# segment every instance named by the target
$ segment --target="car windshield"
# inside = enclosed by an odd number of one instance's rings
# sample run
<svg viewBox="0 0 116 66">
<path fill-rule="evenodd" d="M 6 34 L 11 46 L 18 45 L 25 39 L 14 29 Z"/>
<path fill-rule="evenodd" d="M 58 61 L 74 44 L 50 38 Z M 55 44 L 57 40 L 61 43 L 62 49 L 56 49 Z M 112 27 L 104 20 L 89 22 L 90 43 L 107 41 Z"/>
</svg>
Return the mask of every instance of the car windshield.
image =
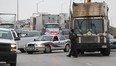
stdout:
<svg viewBox="0 0 116 66">
<path fill-rule="evenodd" d="M 84 34 L 90 31 L 90 32 L 95 33 L 103 33 L 103 28 L 104 30 L 103 25 L 103 20 L 101 19 L 76 19 L 74 22 L 74 26 L 76 33 L 80 33 Z"/>
<path fill-rule="evenodd" d="M 45 28 L 59 28 L 59 24 L 47 24 L 46 23 Z"/>
<path fill-rule="evenodd" d="M 0 30 L 0 39 L 13 39 L 10 31 Z"/>
<path fill-rule="evenodd" d="M 27 35 L 28 37 L 39 36 L 39 31 L 31 31 L 30 32 L 29 31 Z"/>
<path fill-rule="evenodd" d="M 42 36 L 38 38 L 35 40 L 42 41 L 51 41 L 53 37 L 54 36 Z"/>
<path fill-rule="evenodd" d="M 22 34 L 26 34 L 30 31 L 27 30 L 24 30 L 23 29 Z"/>
</svg>

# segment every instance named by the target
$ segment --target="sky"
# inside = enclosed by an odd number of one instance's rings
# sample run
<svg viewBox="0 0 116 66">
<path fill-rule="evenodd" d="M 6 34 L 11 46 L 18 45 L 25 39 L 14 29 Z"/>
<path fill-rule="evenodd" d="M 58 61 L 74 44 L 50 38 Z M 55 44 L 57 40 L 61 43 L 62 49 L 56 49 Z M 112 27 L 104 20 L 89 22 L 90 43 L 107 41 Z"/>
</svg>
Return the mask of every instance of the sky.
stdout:
<svg viewBox="0 0 116 66">
<path fill-rule="evenodd" d="M 38 12 L 43 12 L 53 14 L 65 13 L 69 13 L 70 0 L 18 0 L 19 5 L 18 9 L 19 7 L 19 20 L 27 19 L 31 18 L 29 17 L 32 16 L 33 13 L 37 13 L 37 8 L 38 10 Z M 0 0 L 0 13 L 13 13 L 17 14 L 17 0 Z M 109 15 L 110 25 L 114 27 L 116 27 L 116 21 L 115 23 L 116 19 L 116 12 L 115 14 L 116 10 L 116 0 L 90 0 L 93 2 L 101 2 L 105 1 L 108 5 L 109 9 Z M 84 2 L 84 0 L 75 0 L 71 0 L 71 4 L 73 1 L 76 2 Z M 38 9 L 37 6 L 37 2 L 38 4 Z"/>
</svg>

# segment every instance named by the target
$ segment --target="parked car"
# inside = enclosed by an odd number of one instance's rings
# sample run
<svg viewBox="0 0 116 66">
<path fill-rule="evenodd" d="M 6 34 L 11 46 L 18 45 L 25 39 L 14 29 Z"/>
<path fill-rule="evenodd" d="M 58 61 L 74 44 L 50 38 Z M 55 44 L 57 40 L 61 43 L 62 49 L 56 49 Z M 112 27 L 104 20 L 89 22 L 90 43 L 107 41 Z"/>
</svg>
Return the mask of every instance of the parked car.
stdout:
<svg viewBox="0 0 116 66">
<path fill-rule="evenodd" d="M 62 34 L 65 35 L 69 35 L 70 30 L 66 28 L 62 28 Z"/>
<path fill-rule="evenodd" d="M 116 38 L 111 34 L 109 34 L 110 44 L 110 48 L 112 49 L 116 49 Z"/>
<path fill-rule="evenodd" d="M 116 38 L 112 39 L 110 39 L 110 43 L 111 41 L 110 45 L 111 49 L 116 49 Z"/>
<path fill-rule="evenodd" d="M 31 30 L 33 31 L 29 31 L 27 34 L 27 37 L 39 36 L 40 34 L 40 32 L 36 30 Z"/>
<path fill-rule="evenodd" d="M 29 54 L 33 54 L 31 53 L 36 52 L 43 51 L 45 53 L 49 53 L 53 50 L 64 50 L 64 52 L 68 52 L 70 48 L 70 40 L 65 38 L 63 35 L 43 35 L 40 37 L 33 40 L 35 41 L 30 42 L 25 45 L 25 51 Z"/>
<path fill-rule="evenodd" d="M 21 37 L 26 37 L 29 31 L 30 30 L 22 30 L 20 34 Z"/>
<path fill-rule="evenodd" d="M 62 34 L 68 39 L 69 39 L 69 35 L 70 29 L 66 28 L 62 28 Z"/>
</svg>

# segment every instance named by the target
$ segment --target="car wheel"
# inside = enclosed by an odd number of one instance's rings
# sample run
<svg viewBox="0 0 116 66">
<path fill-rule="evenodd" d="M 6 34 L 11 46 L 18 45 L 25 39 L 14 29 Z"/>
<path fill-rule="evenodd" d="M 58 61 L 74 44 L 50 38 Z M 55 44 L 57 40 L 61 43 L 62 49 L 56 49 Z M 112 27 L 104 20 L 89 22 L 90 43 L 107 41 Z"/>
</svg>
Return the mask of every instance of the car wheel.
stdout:
<svg viewBox="0 0 116 66">
<path fill-rule="evenodd" d="M 27 51 L 28 54 L 33 54 L 33 52 L 31 51 Z"/>
<path fill-rule="evenodd" d="M 10 63 L 10 66 L 16 66 L 16 63 Z"/>
<path fill-rule="evenodd" d="M 45 46 L 45 50 L 44 53 L 50 53 L 51 51 L 51 50 L 50 46 Z"/>
<path fill-rule="evenodd" d="M 24 49 L 20 49 L 20 52 L 25 53 L 26 51 Z"/>
<path fill-rule="evenodd" d="M 69 45 L 66 45 L 64 51 L 64 52 L 68 52 L 70 48 Z"/>
</svg>

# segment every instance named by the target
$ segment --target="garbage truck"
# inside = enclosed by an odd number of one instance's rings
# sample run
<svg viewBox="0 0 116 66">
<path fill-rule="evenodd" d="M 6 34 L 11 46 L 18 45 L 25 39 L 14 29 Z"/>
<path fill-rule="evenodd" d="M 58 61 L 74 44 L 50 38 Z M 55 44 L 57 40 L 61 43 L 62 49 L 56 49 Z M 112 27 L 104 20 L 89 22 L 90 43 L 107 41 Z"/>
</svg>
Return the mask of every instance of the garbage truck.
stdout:
<svg viewBox="0 0 116 66">
<path fill-rule="evenodd" d="M 97 51 L 101 53 L 104 56 L 109 56 L 110 54 L 110 46 L 108 34 L 109 34 L 109 26 L 108 11 L 109 9 L 107 3 L 103 2 L 93 2 L 79 3 L 73 2 L 72 7 L 70 10 L 70 25 L 69 23 L 70 29 L 74 29 L 75 33 L 77 34 L 76 43 L 77 43 L 76 48 L 79 53 L 84 54 L 86 52 L 93 52 Z"/>
</svg>

